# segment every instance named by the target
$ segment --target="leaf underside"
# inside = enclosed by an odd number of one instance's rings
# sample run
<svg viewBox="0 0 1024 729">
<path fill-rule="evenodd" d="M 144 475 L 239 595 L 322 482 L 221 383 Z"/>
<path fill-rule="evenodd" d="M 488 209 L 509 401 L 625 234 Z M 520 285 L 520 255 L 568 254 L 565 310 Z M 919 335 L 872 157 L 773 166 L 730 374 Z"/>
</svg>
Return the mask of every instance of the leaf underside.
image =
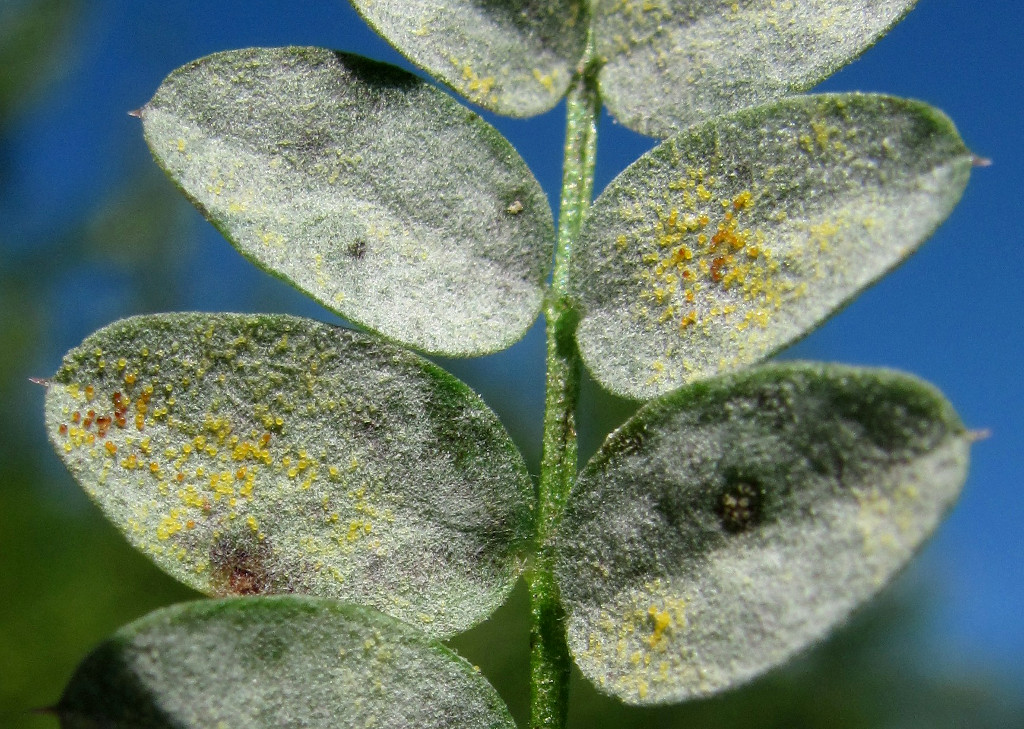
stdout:
<svg viewBox="0 0 1024 729">
<path fill-rule="evenodd" d="M 367 727 L 514 729 L 514 724 L 500 697 L 482 676 L 456 654 L 405 625 L 372 610 L 307 597 L 277 596 L 187 603 L 159 610 L 124 628 L 90 654 L 78 668 L 56 709 L 63 729 L 249 729 Z"/>
<path fill-rule="evenodd" d="M 287 316 L 180 314 L 129 318 L 98 331 L 69 353 L 47 390 L 46 421 L 51 440 L 76 479 L 135 546 L 177 579 L 208 594 L 303 593 L 368 604 L 436 635 L 449 635 L 479 622 L 503 602 L 519 571 L 521 555 L 532 532 L 532 487 L 522 459 L 493 412 L 462 383 L 417 355 L 368 335 Z"/>
<path fill-rule="evenodd" d="M 476 104 L 498 113 L 518 117 L 532 116 L 550 110 L 565 93 L 576 65 L 583 54 L 587 29 L 586 4 L 583 0 L 459 0 L 441 3 L 431 0 L 350 0 L 353 6 L 379 34 L 410 60 Z"/>
<path fill-rule="evenodd" d="M 613 392 L 636 398 L 653 397 L 698 379 L 754 363 L 798 339 L 914 251 L 952 210 L 967 183 L 972 159 L 948 118 L 925 104 L 881 96 L 850 94 L 794 97 L 768 107 L 747 110 L 697 126 L 662 143 L 617 177 L 592 206 L 572 262 L 570 289 L 581 316 L 577 336 L 583 360 L 599 382 Z"/>
<path fill-rule="evenodd" d="M 810 88 L 859 55 L 905 15 L 917 0 L 803 0 L 794 3 L 775 0 L 645 0 L 641 3 L 618 0 L 597 0 L 594 12 L 594 31 L 598 57 L 604 61 L 599 78 L 602 97 L 613 115 L 626 126 L 641 133 L 664 138 L 696 122 L 743 108 L 764 104 L 788 94 Z"/>
<path fill-rule="evenodd" d="M 570 497 L 558 539 L 556 573 L 567 612 L 568 642 L 580 668 L 601 689 L 634 704 L 663 703 L 711 694 L 749 679 L 778 664 L 820 637 L 878 590 L 909 558 L 954 502 L 965 476 L 969 439 L 952 408 L 933 388 L 907 375 L 885 371 L 797 364 L 762 368 L 699 383 L 648 404 L 610 438 L 583 471 Z"/>
<path fill-rule="evenodd" d="M 447 95 L 402 70 L 358 57 L 314 48 L 235 50 L 202 58 L 171 73 L 141 112 L 147 143 L 168 175 L 240 252 L 262 268 L 292 283 L 332 310 L 391 339 L 433 354 L 468 356 L 497 351 L 517 341 L 537 317 L 553 250 L 553 222 L 547 198 L 521 158 L 498 132 Z"/>
</svg>

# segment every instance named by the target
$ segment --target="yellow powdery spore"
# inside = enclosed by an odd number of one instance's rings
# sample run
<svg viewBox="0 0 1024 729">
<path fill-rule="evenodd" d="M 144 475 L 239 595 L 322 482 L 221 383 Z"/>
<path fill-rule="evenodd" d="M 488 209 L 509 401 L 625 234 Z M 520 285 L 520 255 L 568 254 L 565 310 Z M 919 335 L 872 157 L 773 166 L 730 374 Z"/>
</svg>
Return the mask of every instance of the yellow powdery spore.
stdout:
<svg viewBox="0 0 1024 729">
<path fill-rule="evenodd" d="M 673 622 L 672 616 L 668 611 L 660 609 L 656 605 L 651 605 L 648 610 L 648 614 L 651 619 L 653 626 L 653 633 L 647 640 L 650 647 L 654 648 L 660 644 L 663 639 L 665 631 L 672 626 Z"/>
<path fill-rule="evenodd" d="M 891 564 L 907 558 L 918 541 L 920 532 L 919 515 L 921 508 L 920 492 L 915 485 L 902 485 L 891 489 L 883 489 L 877 486 L 853 489 L 853 494 L 857 501 L 858 514 L 855 522 L 862 538 L 863 555 L 867 564 L 875 563 L 875 583 L 880 586 L 887 580 Z"/>
<path fill-rule="evenodd" d="M 459 86 L 466 96 L 475 101 L 486 104 L 496 102 L 497 96 L 495 91 L 496 81 L 495 76 L 480 76 L 469 61 L 463 61 L 453 56 L 448 58 L 460 76 Z"/>
<path fill-rule="evenodd" d="M 544 73 L 539 69 L 534 68 L 532 72 L 535 80 L 539 83 L 550 93 L 554 93 L 556 80 L 559 74 L 557 68 L 550 73 Z"/>
<path fill-rule="evenodd" d="M 640 703 L 650 698 L 656 700 L 661 686 L 670 691 L 668 684 L 683 677 L 693 676 L 697 670 L 692 650 L 687 647 L 685 635 L 688 627 L 686 614 L 687 600 L 674 592 L 669 581 L 659 578 L 645 583 L 642 587 L 621 594 L 598 612 L 584 627 L 585 646 L 573 646 L 584 672 L 602 686 L 618 695 L 633 695 Z"/>
<path fill-rule="evenodd" d="M 646 373 L 646 386 L 687 382 L 699 376 L 743 366 L 756 361 L 814 323 L 816 311 L 828 311 L 830 293 L 861 285 L 857 272 L 845 262 L 851 256 L 851 245 L 863 244 L 867 255 L 876 222 L 840 195 L 830 206 L 780 193 L 824 176 L 833 175 L 840 190 L 844 173 L 871 165 L 857 158 L 851 146 L 859 133 L 824 113 L 788 130 L 786 139 L 769 140 L 767 158 L 723 165 L 687 163 L 692 153 L 679 143 L 666 142 L 657 161 L 662 188 L 649 198 L 626 192 L 610 223 L 616 229 L 608 252 L 624 261 L 635 297 L 630 306 L 631 330 L 658 333 L 655 338 L 643 333 L 647 343 L 658 342 L 657 348 L 645 350 L 638 374 Z M 800 159 L 805 152 L 815 157 L 811 169 L 793 168 L 781 160 Z"/>
<path fill-rule="evenodd" d="M 161 559 L 173 558 L 204 587 L 204 580 L 217 579 L 208 569 L 210 545 L 225 533 L 260 541 L 270 538 L 279 546 L 291 540 L 291 532 L 281 532 L 279 504 L 296 504 L 303 493 L 310 508 L 297 507 L 289 519 L 306 518 L 322 532 L 322 543 L 335 545 L 326 555 L 330 562 L 344 563 L 355 542 L 370 549 L 380 548 L 380 536 L 394 519 L 391 510 L 374 502 L 359 451 L 344 452 L 310 439 L 318 451 L 293 445 L 309 437 L 290 433 L 307 416 L 338 417 L 347 406 L 346 399 L 326 389 L 316 377 L 336 355 L 332 350 L 303 352 L 310 358 L 298 375 L 255 369 L 260 361 L 244 336 L 228 338 L 206 325 L 193 332 L 215 355 L 182 354 L 178 344 L 115 354 L 107 367 L 106 354 L 98 350 L 78 365 L 73 382 L 59 386 L 60 416 L 53 433 L 73 469 L 87 482 L 127 496 L 123 517 L 111 515 L 129 525 L 128 534 L 137 547 Z M 263 344 L 287 354 L 296 350 L 296 343 L 284 335 Z M 226 395 L 230 386 L 249 393 L 250 401 Z M 327 523 L 314 505 L 322 503 L 335 517 Z"/>
<path fill-rule="evenodd" d="M 767 235 L 751 221 L 765 218 L 764 210 L 757 216 L 757 190 L 748 188 L 729 194 L 728 186 L 702 168 L 688 167 L 665 191 L 662 204 L 653 207 L 653 225 L 646 215 L 630 235 L 619 235 L 615 247 L 623 255 L 638 256 L 643 264 L 639 274 L 640 291 L 634 316 L 646 327 L 662 327 L 689 341 L 695 336 L 712 336 L 730 327 L 739 332 L 752 325 L 766 326 L 791 289 L 777 276 L 779 265 L 766 245 Z M 666 376 L 680 377 L 680 372 L 651 372 L 654 380 Z M 629 210 L 623 210 L 623 218 L 634 217 Z M 672 361 L 672 351 L 665 352 L 665 360 Z M 753 307 L 759 312 L 753 316 L 746 315 Z"/>
</svg>

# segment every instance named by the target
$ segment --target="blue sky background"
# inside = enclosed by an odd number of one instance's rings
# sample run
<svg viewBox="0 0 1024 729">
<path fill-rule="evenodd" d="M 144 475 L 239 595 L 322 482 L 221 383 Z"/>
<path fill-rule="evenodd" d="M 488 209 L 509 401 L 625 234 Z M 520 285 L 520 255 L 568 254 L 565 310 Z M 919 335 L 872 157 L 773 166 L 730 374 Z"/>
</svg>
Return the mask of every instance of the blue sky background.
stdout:
<svg viewBox="0 0 1024 729">
<path fill-rule="evenodd" d="M 785 356 L 891 367 L 915 373 L 942 388 L 970 428 L 991 430 L 990 438 L 974 446 L 971 472 L 959 505 L 901 582 L 928 585 L 926 661 L 938 670 L 1001 676 L 1014 691 L 1024 693 L 1024 531 L 1024 430 L 1020 409 L 1024 401 L 1024 251 L 1021 230 L 1024 148 L 1021 142 L 1024 4 L 1007 0 L 925 0 L 882 41 L 820 88 L 831 91 L 864 90 L 920 98 L 947 112 L 974 153 L 994 159 L 992 167 L 975 171 L 960 207 L 918 254 Z M 221 0 L 217 2 L 94 0 L 82 5 L 65 41 L 56 78 L 8 130 L 10 185 L 0 206 L 4 245 L 0 263 L 11 270 L 40 252 L 57 260 L 68 253 L 61 232 L 94 217 L 113 188 L 154 171 L 138 122 L 125 113 L 145 103 L 169 71 L 202 55 L 231 48 L 298 44 L 327 46 L 409 66 L 368 30 L 343 0 Z M 247 263 L 186 204 L 177 205 L 168 234 L 174 249 L 164 274 L 146 285 L 166 287 L 172 307 L 184 310 L 294 312 L 333 322 L 336 318 Z M 48 312 L 33 334 L 44 341 L 24 375 L 52 374 L 65 351 L 109 321 L 145 311 L 130 255 L 113 255 L 70 268 L 45 295 Z M 538 461 L 543 372 L 543 335 L 538 327 L 507 353 L 468 362 L 444 363 L 484 395 L 501 416 L 533 464 Z M 42 391 L 2 392 L 5 413 L 16 407 L 22 414 L 21 445 L 38 451 L 47 494 L 72 513 L 92 509 L 47 447 L 42 422 Z M 553 200 L 559 187 L 564 106 L 528 122 L 487 117 L 515 144 Z M 654 143 L 604 118 L 600 130 L 596 190 Z M 585 420 L 599 408 L 621 418 L 629 408 L 586 387 L 580 414 Z M 593 450 L 604 431 L 599 426 L 583 432 L 583 448 Z M 171 183 L 158 179 L 155 195 L 178 199 Z"/>
</svg>

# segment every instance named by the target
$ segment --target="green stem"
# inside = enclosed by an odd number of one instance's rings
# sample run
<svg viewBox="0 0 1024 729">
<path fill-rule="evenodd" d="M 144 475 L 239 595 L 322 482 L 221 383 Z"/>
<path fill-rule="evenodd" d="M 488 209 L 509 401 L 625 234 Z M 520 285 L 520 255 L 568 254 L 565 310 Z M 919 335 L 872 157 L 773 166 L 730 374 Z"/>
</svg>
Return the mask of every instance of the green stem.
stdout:
<svg viewBox="0 0 1024 729">
<path fill-rule="evenodd" d="M 545 306 L 547 341 L 547 378 L 542 459 L 538 498 L 536 559 L 530 577 L 531 613 L 531 729 L 560 729 L 566 725 L 570 660 L 566 643 L 564 618 L 553 573 L 554 559 L 552 539 L 561 517 L 567 496 L 576 474 L 577 450 L 575 416 L 579 371 L 578 356 L 574 340 L 575 317 L 568 299 L 568 271 L 574 246 L 592 198 L 597 119 L 600 103 L 593 74 L 582 64 L 570 87 L 567 99 L 567 125 L 558 236 L 552 285 Z"/>
</svg>

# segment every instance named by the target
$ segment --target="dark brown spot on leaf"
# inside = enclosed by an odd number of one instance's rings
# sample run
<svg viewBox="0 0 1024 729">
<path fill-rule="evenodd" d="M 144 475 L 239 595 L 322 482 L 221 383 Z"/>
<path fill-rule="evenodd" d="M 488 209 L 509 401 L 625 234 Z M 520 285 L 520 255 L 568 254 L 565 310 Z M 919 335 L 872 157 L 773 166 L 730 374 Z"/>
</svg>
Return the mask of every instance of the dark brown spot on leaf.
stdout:
<svg viewBox="0 0 1024 729">
<path fill-rule="evenodd" d="M 365 241 L 366 240 L 358 239 L 348 244 L 346 251 L 349 256 L 355 259 L 362 259 L 365 254 L 367 245 Z"/>
<path fill-rule="evenodd" d="M 223 595 L 251 595 L 282 591 L 272 589 L 273 579 L 266 566 L 269 550 L 264 542 L 237 536 L 226 536 L 217 540 L 211 548 L 210 553 L 214 592 Z"/>
<path fill-rule="evenodd" d="M 744 481 L 731 484 L 722 493 L 719 500 L 718 511 L 722 525 L 729 532 L 738 533 L 746 530 L 760 521 L 763 497 L 761 489 L 754 483 Z"/>
</svg>

